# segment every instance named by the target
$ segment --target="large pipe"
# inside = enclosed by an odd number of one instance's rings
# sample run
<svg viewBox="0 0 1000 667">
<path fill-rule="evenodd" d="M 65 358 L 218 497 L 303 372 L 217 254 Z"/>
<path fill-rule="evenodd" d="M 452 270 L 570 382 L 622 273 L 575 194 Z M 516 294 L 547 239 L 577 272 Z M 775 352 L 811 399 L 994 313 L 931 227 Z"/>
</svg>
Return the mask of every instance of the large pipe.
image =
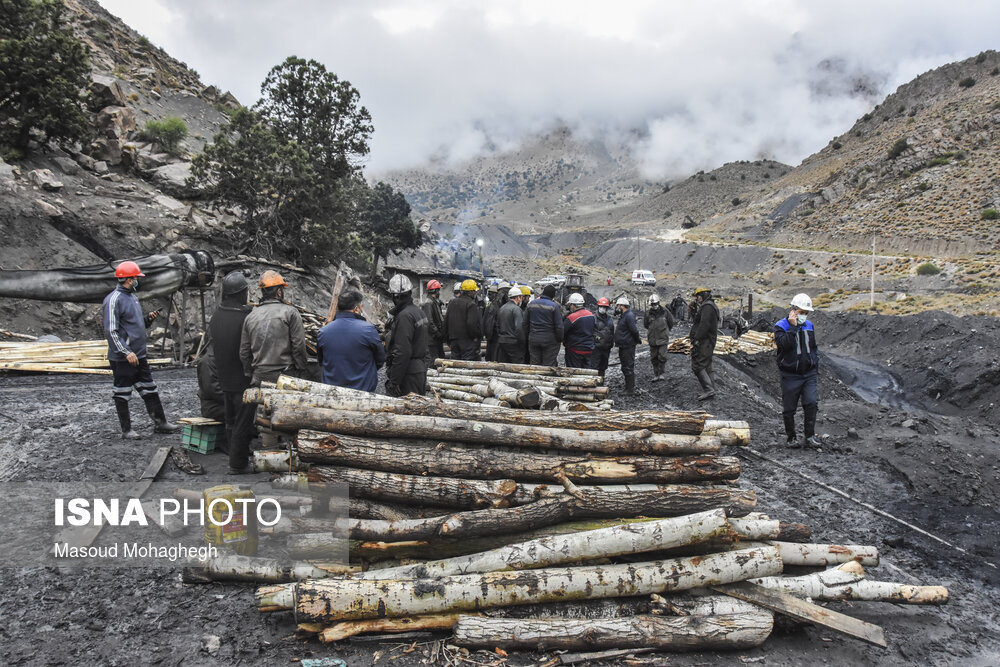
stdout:
<svg viewBox="0 0 1000 667">
<path fill-rule="evenodd" d="M 0 271 L 0 297 L 83 303 L 100 303 L 116 284 L 114 268 L 121 261 L 113 261 L 109 264 L 72 268 L 59 268 L 47 270 L 26 270 Z M 141 298 L 169 295 L 184 287 L 206 287 L 214 282 L 214 262 L 210 254 L 202 250 L 173 254 L 162 254 L 133 258 L 145 275 L 141 280 L 141 288 L 137 294 Z"/>
</svg>

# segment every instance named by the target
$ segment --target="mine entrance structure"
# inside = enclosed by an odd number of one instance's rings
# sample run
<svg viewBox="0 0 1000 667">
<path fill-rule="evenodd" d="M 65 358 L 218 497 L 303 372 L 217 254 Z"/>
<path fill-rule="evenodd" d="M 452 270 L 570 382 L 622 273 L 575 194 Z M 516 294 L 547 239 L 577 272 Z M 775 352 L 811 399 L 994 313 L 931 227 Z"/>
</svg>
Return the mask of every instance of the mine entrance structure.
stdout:
<svg viewBox="0 0 1000 667">
<path fill-rule="evenodd" d="M 191 290 L 198 290 L 203 330 L 207 326 L 204 291 L 213 284 L 215 277 L 215 264 L 211 255 L 204 251 L 190 251 L 176 254 L 158 254 L 132 258 L 141 268 L 145 275 L 137 296 L 143 300 L 159 297 L 166 305 L 166 328 L 175 343 L 175 359 L 179 362 L 183 361 L 188 297 Z M 79 303 L 99 304 L 116 285 L 115 268 L 122 260 L 113 260 L 105 264 L 42 270 L 0 270 L 0 297 Z M 176 326 L 169 326 L 171 313 L 175 316 Z M 174 295 L 180 293 L 180 305 L 174 304 Z"/>
</svg>

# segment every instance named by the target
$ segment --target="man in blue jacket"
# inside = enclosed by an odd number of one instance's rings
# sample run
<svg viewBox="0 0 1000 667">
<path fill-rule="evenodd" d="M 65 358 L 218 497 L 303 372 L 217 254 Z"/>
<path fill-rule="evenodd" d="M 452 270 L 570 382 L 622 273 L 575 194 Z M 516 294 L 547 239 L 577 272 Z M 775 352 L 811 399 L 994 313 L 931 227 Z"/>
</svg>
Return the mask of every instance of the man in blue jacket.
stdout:
<svg viewBox="0 0 1000 667">
<path fill-rule="evenodd" d="M 564 330 L 565 360 L 567 368 L 591 368 L 591 362 L 594 356 L 594 339 L 595 317 L 585 306 L 584 297 L 579 293 L 572 293 L 567 300 L 567 305 L 570 312 L 564 319 Z"/>
<path fill-rule="evenodd" d="M 800 447 L 796 438 L 794 417 L 798 404 L 801 400 L 804 414 L 804 447 L 820 447 L 815 435 L 815 427 L 818 410 L 818 354 L 813 325 L 808 319 L 809 313 L 814 310 L 810 297 L 802 292 L 793 298 L 788 316 L 777 323 L 774 328 L 775 343 L 777 348 L 777 363 L 780 374 L 783 404 L 783 417 L 788 447 Z"/>
<path fill-rule="evenodd" d="M 635 385 L 635 355 L 636 347 L 641 341 L 635 315 L 630 309 L 629 301 L 624 295 L 616 300 L 616 310 L 620 318 L 614 334 L 615 344 L 618 348 L 620 363 L 625 382 L 625 390 L 627 394 L 633 394 Z"/>
<path fill-rule="evenodd" d="M 563 317 L 561 307 L 552 299 L 555 295 L 555 287 L 547 284 L 541 296 L 528 304 L 523 322 L 524 334 L 523 338 L 527 341 L 530 365 L 558 366 L 558 353 L 564 337 Z"/>
<path fill-rule="evenodd" d="M 350 288 L 338 297 L 336 318 L 321 328 L 317 336 L 317 352 L 322 371 L 322 383 L 374 393 L 378 383 L 378 371 L 385 363 L 386 353 L 375 326 L 368 322 L 361 313 L 363 296 L 359 291 Z"/>
<path fill-rule="evenodd" d="M 139 278 L 146 277 L 135 262 L 125 261 L 116 266 L 115 274 L 120 285 L 105 297 L 103 304 L 103 320 L 105 336 L 108 343 L 108 358 L 113 374 L 113 398 L 120 424 L 123 439 L 138 439 L 142 437 L 132 430 L 129 403 L 134 387 L 141 397 L 154 424 L 154 433 L 173 433 L 179 430 L 178 426 L 167 421 L 156 385 L 153 381 L 147 358 L 146 328 L 159 314 L 158 310 L 144 316 L 138 299 L 135 293 L 139 288 Z"/>
</svg>

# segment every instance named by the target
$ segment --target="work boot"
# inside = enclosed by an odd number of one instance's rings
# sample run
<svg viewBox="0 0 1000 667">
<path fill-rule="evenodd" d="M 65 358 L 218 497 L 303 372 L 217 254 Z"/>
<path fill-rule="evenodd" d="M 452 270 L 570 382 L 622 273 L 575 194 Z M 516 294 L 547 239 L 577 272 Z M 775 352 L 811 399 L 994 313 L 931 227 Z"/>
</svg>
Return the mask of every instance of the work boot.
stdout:
<svg viewBox="0 0 1000 667">
<path fill-rule="evenodd" d="M 703 389 L 703 393 L 697 396 L 697 400 L 701 401 L 710 399 L 715 396 L 715 388 L 711 377 L 707 371 L 703 369 L 697 372 L 696 376 Z"/>
<path fill-rule="evenodd" d="M 141 439 L 141 436 L 131 428 L 131 422 L 129 404 L 126 399 L 117 398 L 113 399 L 121 428 L 123 440 L 136 440 Z"/>
<path fill-rule="evenodd" d="M 651 381 L 654 382 L 660 381 L 663 378 L 659 375 L 655 375 L 655 373 Z"/>
<path fill-rule="evenodd" d="M 794 412 L 782 412 L 786 437 L 786 445 L 792 448 L 798 448 L 799 444 L 796 439 Z"/>
<path fill-rule="evenodd" d="M 631 395 L 635 394 L 635 379 L 634 375 L 625 376 L 625 390 L 626 394 Z"/>
<path fill-rule="evenodd" d="M 803 439 L 802 446 L 807 448 L 820 449 L 822 446 L 820 442 L 816 436 L 811 436 Z"/>
<path fill-rule="evenodd" d="M 180 426 L 167 421 L 158 393 L 152 393 L 143 397 L 147 410 L 154 423 L 154 433 L 159 433 L 164 434 L 175 433 L 180 430 Z"/>
<path fill-rule="evenodd" d="M 242 468 L 238 468 L 230 467 L 228 473 L 228 474 L 232 475 L 236 475 L 253 474 L 256 472 L 252 461 Z"/>
</svg>

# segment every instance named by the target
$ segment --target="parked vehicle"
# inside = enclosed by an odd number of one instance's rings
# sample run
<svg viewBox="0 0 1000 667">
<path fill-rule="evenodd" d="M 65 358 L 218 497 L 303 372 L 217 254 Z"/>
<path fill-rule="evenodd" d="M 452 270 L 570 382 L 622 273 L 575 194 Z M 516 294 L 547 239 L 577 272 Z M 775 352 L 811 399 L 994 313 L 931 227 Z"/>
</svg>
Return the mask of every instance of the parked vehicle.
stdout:
<svg viewBox="0 0 1000 667">
<path fill-rule="evenodd" d="M 656 286 L 656 279 L 653 273 L 648 270 L 633 270 L 631 278 L 631 283 L 634 285 L 649 286 Z"/>
<path fill-rule="evenodd" d="M 560 287 L 566 282 L 566 276 L 557 274 L 553 274 L 539 280 L 535 281 L 536 285 L 544 287 L 548 285 L 552 285 L 556 287 Z"/>
</svg>

